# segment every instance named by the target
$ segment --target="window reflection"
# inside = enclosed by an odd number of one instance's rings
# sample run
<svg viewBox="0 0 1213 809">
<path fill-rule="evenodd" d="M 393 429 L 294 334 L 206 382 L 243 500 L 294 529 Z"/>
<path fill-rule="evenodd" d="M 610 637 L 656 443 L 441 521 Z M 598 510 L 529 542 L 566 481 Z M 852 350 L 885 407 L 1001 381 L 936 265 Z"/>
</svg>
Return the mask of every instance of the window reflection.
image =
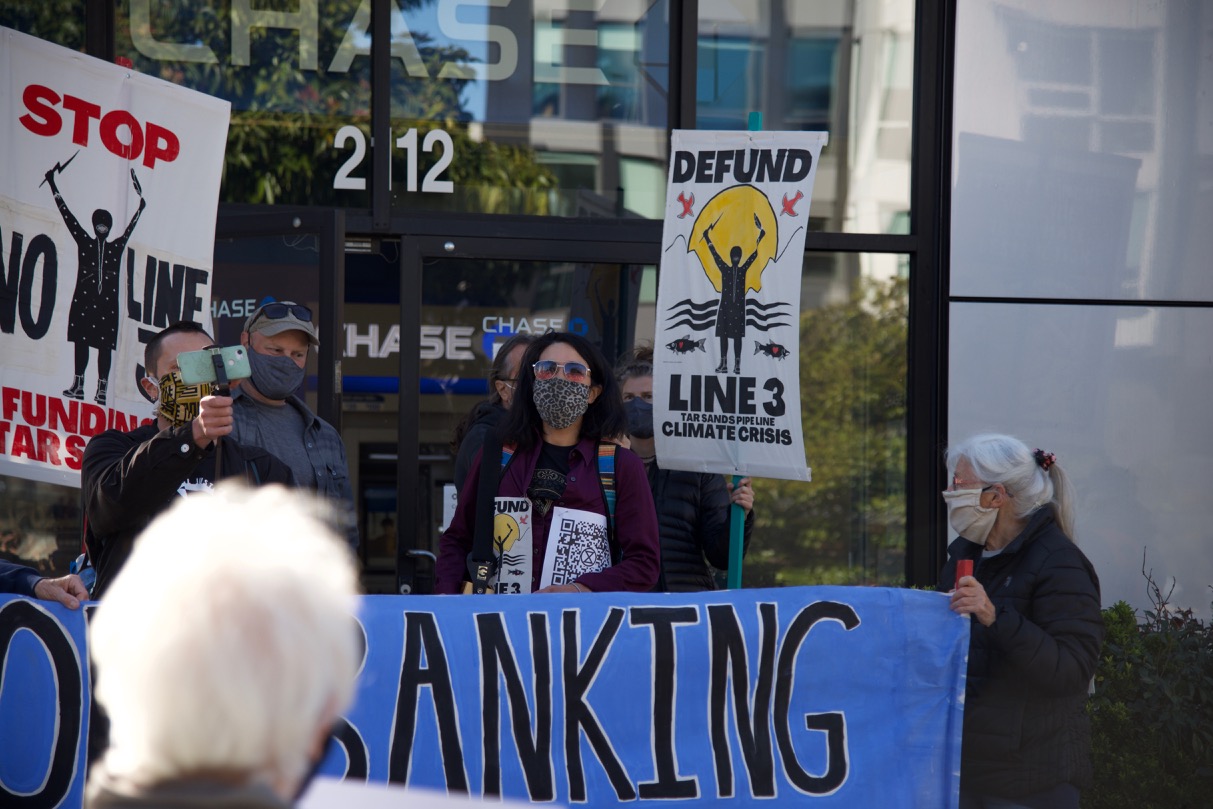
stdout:
<svg viewBox="0 0 1213 809">
<path fill-rule="evenodd" d="M 741 130 L 749 126 L 750 112 L 761 112 L 764 130 L 828 130 L 830 141 L 823 151 L 812 203 L 811 229 L 895 233 L 908 220 L 913 68 L 913 1 L 839 0 L 758 0 L 744 5 L 720 0 L 702 0 L 699 18 L 696 109 L 698 129 Z"/>
<path fill-rule="evenodd" d="M 802 423 L 806 455 L 812 470 L 812 483 L 769 479 L 755 480 L 756 527 L 743 570 L 744 587 L 832 584 L 903 585 L 906 541 L 906 399 L 908 300 L 907 256 L 899 254 L 806 253 L 802 271 L 800 357 Z M 652 344 L 655 331 L 656 269 L 648 269 L 642 278 L 632 345 Z"/>
<path fill-rule="evenodd" d="M 67 574 L 70 563 L 81 553 L 82 525 L 79 491 L 72 488 L 8 476 L 0 476 L 0 559 L 32 567 L 45 576 L 52 577 Z"/>
<path fill-rule="evenodd" d="M 84 51 L 85 27 L 85 0 L 6 0 L 0 7 L 0 25 L 75 50 Z"/>
</svg>

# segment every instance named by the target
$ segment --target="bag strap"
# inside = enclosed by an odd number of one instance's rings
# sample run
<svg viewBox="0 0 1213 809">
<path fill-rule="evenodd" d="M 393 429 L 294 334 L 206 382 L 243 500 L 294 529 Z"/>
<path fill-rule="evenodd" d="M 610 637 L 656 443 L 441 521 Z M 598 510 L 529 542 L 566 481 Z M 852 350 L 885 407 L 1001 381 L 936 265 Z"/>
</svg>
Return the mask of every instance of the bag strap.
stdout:
<svg viewBox="0 0 1213 809">
<path fill-rule="evenodd" d="M 613 562 L 617 562 L 620 555 L 615 538 L 615 521 L 616 499 L 615 476 L 615 458 L 618 447 L 616 443 L 608 441 L 600 441 L 598 445 L 598 466 L 599 478 L 603 496 L 607 508 L 608 540 L 612 554 Z"/>
<path fill-rule="evenodd" d="M 504 449 L 500 441 L 490 435 L 483 446 L 476 501 L 476 521 L 473 537 L 473 545 L 467 564 L 472 594 L 485 594 L 488 590 L 488 580 L 492 575 L 495 562 L 493 543 L 493 533 L 495 517 L 495 501 L 501 469 L 505 465 L 499 460 L 504 454 Z"/>
</svg>

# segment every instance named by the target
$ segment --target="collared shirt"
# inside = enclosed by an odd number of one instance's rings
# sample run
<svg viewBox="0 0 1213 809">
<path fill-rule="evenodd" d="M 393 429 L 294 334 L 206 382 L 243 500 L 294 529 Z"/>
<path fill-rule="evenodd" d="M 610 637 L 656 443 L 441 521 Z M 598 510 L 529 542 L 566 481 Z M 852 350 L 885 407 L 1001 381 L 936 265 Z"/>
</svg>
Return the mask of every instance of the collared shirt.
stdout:
<svg viewBox="0 0 1213 809">
<path fill-rule="evenodd" d="M 616 494 L 615 535 L 621 554 L 620 561 L 600 572 L 583 574 L 576 581 L 591 591 L 649 591 L 658 579 L 660 563 L 657 519 L 651 491 L 642 462 L 630 449 L 618 448 L 615 458 L 615 486 Z M 479 484 L 481 457 L 479 452 L 471 466 L 452 521 L 442 538 L 435 573 L 435 593 L 457 593 L 465 576 L 467 555 L 472 548 L 475 527 L 476 493 Z M 569 470 L 564 491 L 554 505 L 606 515 L 606 510 L 597 463 L 597 441 L 584 437 L 577 445 L 569 448 Z M 526 497 L 543 445 L 538 441 L 531 450 L 516 452 L 501 476 L 497 494 L 502 497 Z M 534 516 L 533 535 L 532 590 L 538 590 L 551 516 L 550 512 Z"/>
<path fill-rule="evenodd" d="M 359 537 L 345 447 L 340 435 L 331 425 L 311 412 L 302 400 L 292 394 L 282 406 L 267 405 L 258 401 L 240 386 L 232 392 L 234 414 L 233 437 L 242 444 L 260 447 L 278 457 L 291 467 L 298 485 L 311 489 L 329 498 L 343 502 L 346 506 L 347 539 L 353 549 L 358 547 Z"/>
</svg>

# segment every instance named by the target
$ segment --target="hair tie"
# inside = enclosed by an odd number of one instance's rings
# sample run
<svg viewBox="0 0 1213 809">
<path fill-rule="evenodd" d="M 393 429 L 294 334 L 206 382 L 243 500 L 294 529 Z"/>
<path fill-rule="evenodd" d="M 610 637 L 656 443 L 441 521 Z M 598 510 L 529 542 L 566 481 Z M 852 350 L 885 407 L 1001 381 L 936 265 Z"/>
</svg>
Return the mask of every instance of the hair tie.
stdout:
<svg viewBox="0 0 1213 809">
<path fill-rule="evenodd" d="M 1056 462 L 1056 456 L 1054 453 L 1045 451 L 1038 448 L 1033 451 L 1033 456 L 1038 466 L 1047 473 Z"/>
</svg>

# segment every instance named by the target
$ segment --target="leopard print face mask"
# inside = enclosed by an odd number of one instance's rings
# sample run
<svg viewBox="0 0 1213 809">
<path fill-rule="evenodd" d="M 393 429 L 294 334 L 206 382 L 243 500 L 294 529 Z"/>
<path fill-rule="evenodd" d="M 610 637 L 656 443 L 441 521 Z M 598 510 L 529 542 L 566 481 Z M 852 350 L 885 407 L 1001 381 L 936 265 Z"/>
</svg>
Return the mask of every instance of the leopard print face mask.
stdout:
<svg viewBox="0 0 1213 809">
<path fill-rule="evenodd" d="M 535 380 L 533 400 L 539 414 L 544 423 L 556 429 L 563 429 L 575 423 L 588 409 L 590 387 L 558 377 L 545 380 Z"/>
</svg>

